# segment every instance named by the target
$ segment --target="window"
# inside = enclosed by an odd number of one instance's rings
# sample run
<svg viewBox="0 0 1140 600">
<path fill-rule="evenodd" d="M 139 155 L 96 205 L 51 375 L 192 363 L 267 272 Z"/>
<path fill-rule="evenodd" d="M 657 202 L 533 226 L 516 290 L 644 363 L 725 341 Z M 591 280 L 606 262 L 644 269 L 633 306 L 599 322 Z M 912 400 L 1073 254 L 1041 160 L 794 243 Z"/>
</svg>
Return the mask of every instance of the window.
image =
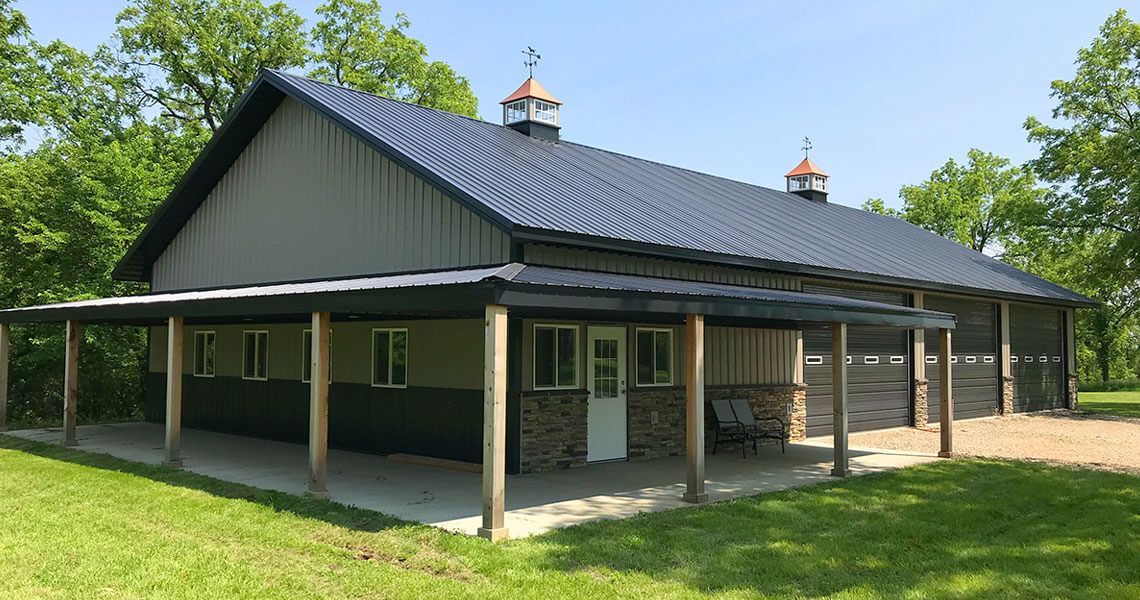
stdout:
<svg viewBox="0 0 1140 600">
<path fill-rule="evenodd" d="M 193 375 L 197 377 L 213 377 L 215 373 L 215 351 L 216 333 L 213 331 L 197 331 L 194 335 L 194 350 Z"/>
<path fill-rule="evenodd" d="M 814 175 L 812 179 L 813 179 L 813 188 L 817 190 L 826 192 L 827 190 L 826 183 L 827 181 L 825 177 L 817 175 Z"/>
<path fill-rule="evenodd" d="M 673 331 L 669 329 L 640 329 L 636 329 L 636 381 L 638 386 L 672 385 L 673 381 Z"/>
<path fill-rule="evenodd" d="M 578 346 L 578 327 L 570 325 L 536 325 L 534 329 L 534 385 L 535 389 L 546 388 L 557 388 L 572 389 L 578 386 L 577 364 Z"/>
<path fill-rule="evenodd" d="M 268 336 L 268 331 L 243 331 L 243 379 L 252 380 L 267 380 Z"/>
<path fill-rule="evenodd" d="M 510 103 L 505 106 L 507 123 L 513 123 L 528 120 L 527 114 L 526 101 L 524 100 L 520 100 L 515 102 Z"/>
<path fill-rule="evenodd" d="M 797 176 L 789 178 L 789 191 L 796 191 L 809 189 L 809 178 L 806 174 L 802 176 Z"/>
<path fill-rule="evenodd" d="M 539 100 L 535 100 L 535 113 L 534 120 L 556 124 L 557 120 L 557 107 L 555 104 Z"/>
<path fill-rule="evenodd" d="M 392 387 L 403 388 L 407 387 L 407 348 L 408 332 L 406 328 L 399 329 L 374 329 L 372 344 L 373 367 L 372 372 L 372 385 L 379 387 Z"/>
<path fill-rule="evenodd" d="M 312 354 L 312 329 L 304 329 L 302 335 L 302 372 L 301 381 L 306 383 L 311 381 Z M 332 382 L 332 362 L 331 358 L 332 332 L 330 329 L 329 349 L 330 355 L 328 384 Z"/>
</svg>

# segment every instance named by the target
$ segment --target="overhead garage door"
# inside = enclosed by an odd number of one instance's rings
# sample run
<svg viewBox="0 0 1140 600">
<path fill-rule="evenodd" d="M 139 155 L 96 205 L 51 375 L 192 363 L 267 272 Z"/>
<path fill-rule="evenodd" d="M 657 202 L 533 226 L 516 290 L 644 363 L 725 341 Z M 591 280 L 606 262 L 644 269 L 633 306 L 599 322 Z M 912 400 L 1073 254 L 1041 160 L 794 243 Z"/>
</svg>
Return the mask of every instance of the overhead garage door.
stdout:
<svg viewBox="0 0 1140 600">
<path fill-rule="evenodd" d="M 1065 407 L 1062 311 L 1052 307 L 1014 304 L 1010 307 L 1010 331 L 1011 353 L 1012 369 L 1015 391 L 1014 408 L 1017 413 Z"/>
<path fill-rule="evenodd" d="M 959 322 L 951 337 L 954 414 L 955 419 L 991 416 L 998 410 L 1001 396 L 997 318 L 998 308 L 996 304 L 980 301 L 943 297 L 927 296 L 924 302 L 925 309 L 956 314 Z M 928 419 L 932 424 L 940 419 L 939 391 L 938 332 L 935 328 L 926 331 L 926 376 L 928 380 Z"/>
<path fill-rule="evenodd" d="M 848 422 L 850 431 L 866 430 L 910 425 L 910 396 L 909 335 L 905 329 L 869 326 L 850 326 L 848 330 Z M 831 332 L 828 328 L 804 330 L 805 361 L 804 374 L 807 385 L 807 432 L 808 436 L 831 435 L 833 422 Z M 905 294 L 837 288 L 804 284 L 804 292 L 834 295 L 899 305 L 908 304 L 908 298 Z"/>
</svg>

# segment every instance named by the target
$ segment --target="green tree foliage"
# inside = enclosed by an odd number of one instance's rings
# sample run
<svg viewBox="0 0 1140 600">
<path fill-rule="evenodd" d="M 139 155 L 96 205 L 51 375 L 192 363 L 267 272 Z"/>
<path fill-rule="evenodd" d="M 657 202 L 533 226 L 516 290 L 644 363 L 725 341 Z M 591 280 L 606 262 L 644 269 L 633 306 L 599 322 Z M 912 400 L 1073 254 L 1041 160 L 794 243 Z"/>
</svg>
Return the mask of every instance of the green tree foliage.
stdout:
<svg viewBox="0 0 1140 600">
<path fill-rule="evenodd" d="M 1140 28 L 1122 9 L 1109 17 L 1090 46 L 1078 51 L 1074 78 L 1052 82 L 1052 97 L 1057 101 L 1050 124 L 1031 116 L 1024 124 L 1030 140 L 1041 144 L 1041 155 L 1030 163 L 1041 179 L 1053 185 L 1052 208 L 1048 224 L 1059 231 L 1053 237 L 1073 240 L 1067 247 L 1076 247 L 1079 260 L 1068 264 L 1070 270 L 1057 276 L 1074 281 L 1077 288 L 1105 304 L 1099 308 L 1083 311 L 1080 326 L 1094 333 L 1083 341 L 1093 344 L 1090 352 L 1095 356 L 1100 378 L 1136 376 L 1136 316 L 1140 306 L 1140 115 Z M 1130 373 L 1114 373 L 1114 366 L 1122 363 L 1134 365 Z"/>
<path fill-rule="evenodd" d="M 112 281 L 110 275 L 115 264 L 262 68 L 320 68 L 325 47 L 312 48 L 303 20 L 283 3 L 264 4 L 259 0 L 134 0 L 120 15 L 112 43 L 89 55 L 62 42 L 36 43 L 22 15 L 6 0 L 0 0 L 0 197 L 0 306 L 18 306 L 142 292 L 146 286 Z M 317 10 L 326 29 L 384 31 L 382 38 L 352 38 L 350 57 L 341 57 L 342 70 L 354 74 L 340 83 L 473 115 L 476 103 L 467 82 L 441 63 L 427 63 L 424 45 L 407 34 L 407 20 L 400 15 L 394 28 L 379 28 L 378 5 L 331 1 Z M 146 332 L 137 327 L 94 325 L 84 328 L 80 368 L 81 420 L 118 419 L 139 414 L 146 357 Z M 63 339 L 60 325 L 13 327 L 10 414 L 14 422 L 30 423 L 59 421 Z M 24 129 L 34 126 L 38 138 L 31 148 L 21 144 Z M 381 64 L 384 77 L 365 78 L 366 69 Z M 380 56 L 404 57 L 389 63 L 369 62 Z"/>
<path fill-rule="evenodd" d="M 319 20 L 311 31 L 316 67 L 309 72 L 311 76 L 365 91 L 473 117 L 477 116 L 477 101 L 466 78 L 459 76 L 446 62 L 428 61 L 426 46 L 406 33 L 411 23 L 403 13 L 397 13 L 391 26 L 385 25 L 380 18 L 381 8 L 377 0 L 329 0 L 316 10 Z"/>
<path fill-rule="evenodd" d="M 22 140 L 22 134 L 26 126 L 36 123 L 36 94 L 43 82 L 42 73 L 36 66 L 32 47 L 28 42 L 30 31 L 25 17 L 13 8 L 10 0 L 0 0 L 0 149 L 9 148 Z"/>
<path fill-rule="evenodd" d="M 110 58 L 111 64 L 127 85 L 147 102 L 160 107 L 164 115 L 183 123 L 204 125 L 213 131 L 219 128 L 242 94 L 263 68 L 293 68 L 305 65 L 307 54 L 306 42 L 303 35 L 303 19 L 281 1 L 266 5 L 259 0 L 135 0 L 118 15 L 119 26 L 115 34 L 118 52 Z"/>
<path fill-rule="evenodd" d="M 1040 221 L 1043 217 L 1042 190 L 1037 187 L 1033 175 L 1022 168 L 1011 166 L 1009 160 L 977 149 L 970 149 L 966 164 L 960 164 L 952 158 L 932 174 L 928 180 L 917 185 L 904 185 L 898 194 L 903 200 L 902 210 L 888 209 L 880 199 L 869 199 L 863 206 L 865 210 L 898 217 L 980 252 L 988 250 L 997 254 L 1019 243 L 1019 233 L 1025 224 Z"/>
</svg>

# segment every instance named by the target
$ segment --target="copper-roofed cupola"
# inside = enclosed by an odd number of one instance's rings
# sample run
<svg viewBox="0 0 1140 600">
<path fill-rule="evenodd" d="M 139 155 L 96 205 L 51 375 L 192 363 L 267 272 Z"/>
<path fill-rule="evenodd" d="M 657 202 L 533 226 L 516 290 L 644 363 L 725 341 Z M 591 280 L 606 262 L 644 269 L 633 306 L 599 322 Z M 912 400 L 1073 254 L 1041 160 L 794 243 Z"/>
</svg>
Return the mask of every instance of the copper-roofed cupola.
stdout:
<svg viewBox="0 0 1140 600">
<path fill-rule="evenodd" d="M 805 157 L 796 167 L 786 174 L 787 191 L 815 201 L 826 202 L 828 193 L 828 181 L 829 175 L 809 159 L 808 154 L 811 148 L 810 140 L 805 137 L 803 149 L 805 153 Z"/>
<path fill-rule="evenodd" d="M 503 124 L 530 136 L 555 141 L 559 140 L 559 111 L 562 103 L 533 78 L 533 68 L 539 56 L 531 47 L 525 52 L 530 58 L 525 64 L 531 70 L 531 74 L 516 91 L 500 102 L 503 107 Z"/>
</svg>

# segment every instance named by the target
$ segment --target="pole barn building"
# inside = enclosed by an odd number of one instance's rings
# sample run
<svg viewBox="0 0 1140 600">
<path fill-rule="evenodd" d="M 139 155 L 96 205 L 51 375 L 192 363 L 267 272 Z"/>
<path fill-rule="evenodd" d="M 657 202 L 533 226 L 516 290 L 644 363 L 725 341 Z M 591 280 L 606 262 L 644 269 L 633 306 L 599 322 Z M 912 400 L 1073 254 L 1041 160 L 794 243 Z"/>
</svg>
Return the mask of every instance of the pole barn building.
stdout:
<svg viewBox="0 0 1140 600">
<path fill-rule="evenodd" d="M 0 350 L 6 349 L 9 323 L 66 321 L 68 337 L 64 438 L 74 444 L 80 326 L 122 322 L 151 328 L 145 418 L 165 425 L 167 463 L 179 466 L 181 426 L 310 445 L 310 492 L 324 494 L 328 447 L 380 454 L 407 454 L 483 465 L 483 536 L 501 539 L 504 475 L 573 468 L 599 462 L 687 455 L 686 500 L 704 501 L 704 451 L 723 433 L 716 399 L 744 399 L 769 434 L 790 442 L 818 434 L 835 437 L 835 475 L 847 474 L 847 431 L 942 423 L 943 452 L 951 452 L 952 420 L 1069 407 L 1076 403 L 1073 314 L 1091 300 L 902 221 L 828 202 L 828 175 L 807 158 L 788 174 L 785 192 L 721 178 L 561 140 L 558 101 L 532 78 L 504 101 L 501 126 L 274 71 L 262 73 L 115 269 L 115 278 L 150 283 L 147 295 L 0 310 Z"/>
</svg>

